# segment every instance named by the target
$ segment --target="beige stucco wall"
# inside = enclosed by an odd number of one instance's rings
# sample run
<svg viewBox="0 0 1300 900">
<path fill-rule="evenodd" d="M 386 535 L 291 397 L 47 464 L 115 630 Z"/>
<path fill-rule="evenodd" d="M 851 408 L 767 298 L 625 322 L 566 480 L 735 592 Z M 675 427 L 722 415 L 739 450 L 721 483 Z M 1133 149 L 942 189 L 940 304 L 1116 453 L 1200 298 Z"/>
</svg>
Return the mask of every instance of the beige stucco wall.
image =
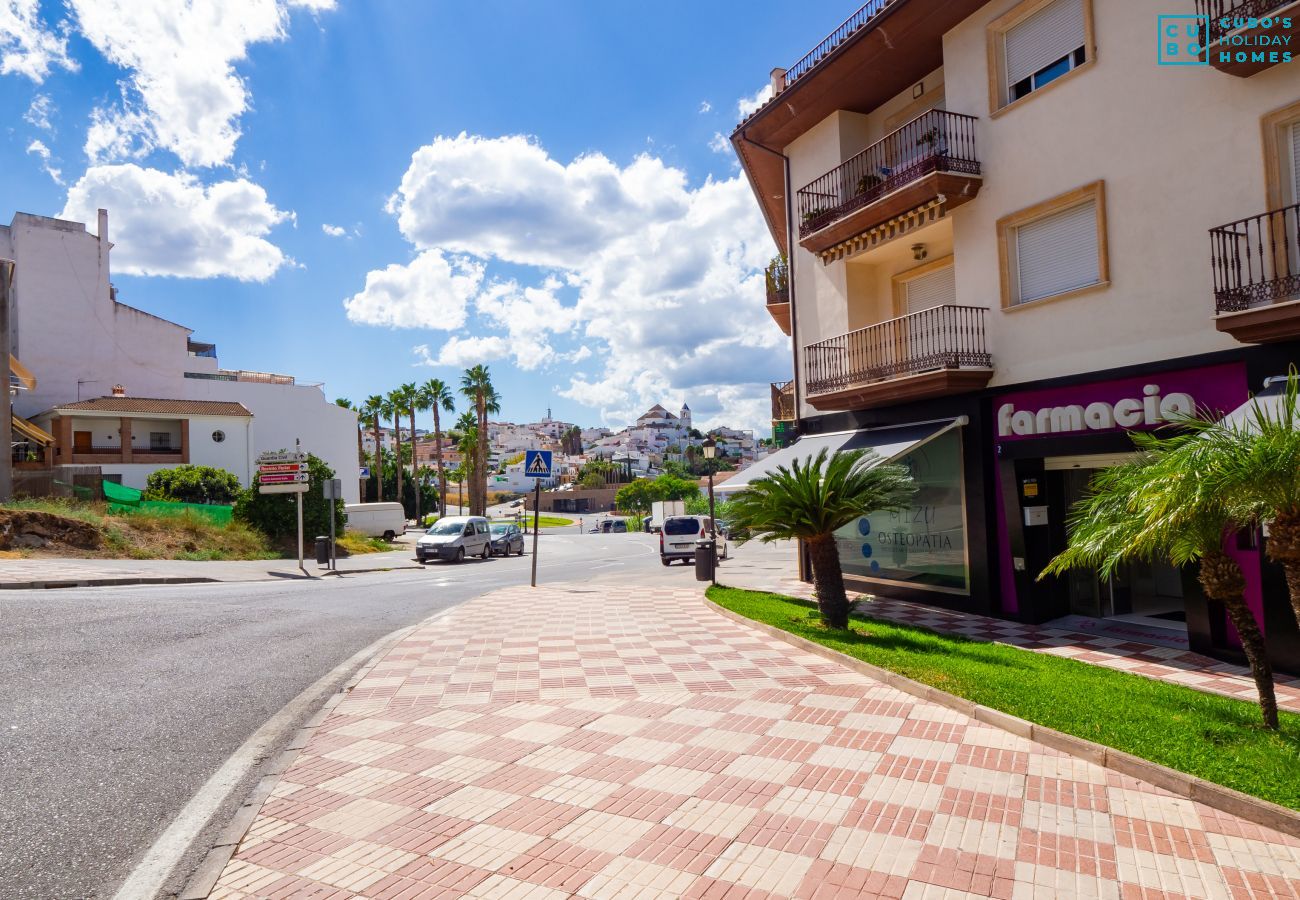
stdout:
<svg viewBox="0 0 1300 900">
<path fill-rule="evenodd" d="M 1238 344 L 1214 329 L 1209 228 L 1267 210 L 1260 120 L 1266 113 L 1300 100 L 1300 62 L 1282 64 L 1246 80 L 1207 68 L 1156 66 L 1156 15 L 1169 10 L 1147 2 L 1092 0 L 1096 32 L 1095 65 L 990 118 L 986 24 L 1015 5 L 1015 0 L 990 3 L 945 36 L 942 77 L 947 110 L 978 116 L 977 145 L 985 180 L 979 197 L 952 212 L 947 224 L 925 230 L 938 236 L 949 229 L 957 272 L 957 303 L 989 307 L 988 336 L 997 371 L 993 384 L 1015 383 L 1232 348 Z M 1002 312 L 995 223 L 999 218 L 1098 179 L 1105 180 L 1111 287 L 1089 294 Z M 846 261 L 825 266 L 801 249 L 794 250 L 800 343 L 805 345 L 892 314 L 890 275 L 913 264 L 907 247 L 921 237 L 916 233 Z M 838 159 L 827 159 L 849 132 L 879 139 L 879 122 L 911 98 L 911 89 L 867 117 L 838 113 L 788 147 L 796 189 L 862 148 L 858 145 Z M 931 260 L 945 251 L 931 246 Z"/>
</svg>

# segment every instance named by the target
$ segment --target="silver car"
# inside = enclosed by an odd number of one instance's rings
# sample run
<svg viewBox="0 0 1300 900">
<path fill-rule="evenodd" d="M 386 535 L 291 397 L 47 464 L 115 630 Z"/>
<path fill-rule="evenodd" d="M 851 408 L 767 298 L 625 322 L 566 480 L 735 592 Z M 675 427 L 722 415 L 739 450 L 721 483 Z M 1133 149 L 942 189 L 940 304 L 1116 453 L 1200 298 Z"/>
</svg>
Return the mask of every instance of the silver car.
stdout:
<svg viewBox="0 0 1300 900">
<path fill-rule="evenodd" d="M 512 553 L 522 556 L 524 552 L 524 537 L 519 525 L 512 523 L 492 523 L 491 528 L 491 551 L 492 555 L 508 556 Z"/>
<path fill-rule="evenodd" d="M 485 559 L 491 554 L 491 546 L 488 519 L 477 516 L 455 516 L 441 519 L 434 523 L 418 541 L 415 548 L 417 559 L 422 563 L 435 559 L 462 562 L 468 555 L 478 555 Z"/>
</svg>

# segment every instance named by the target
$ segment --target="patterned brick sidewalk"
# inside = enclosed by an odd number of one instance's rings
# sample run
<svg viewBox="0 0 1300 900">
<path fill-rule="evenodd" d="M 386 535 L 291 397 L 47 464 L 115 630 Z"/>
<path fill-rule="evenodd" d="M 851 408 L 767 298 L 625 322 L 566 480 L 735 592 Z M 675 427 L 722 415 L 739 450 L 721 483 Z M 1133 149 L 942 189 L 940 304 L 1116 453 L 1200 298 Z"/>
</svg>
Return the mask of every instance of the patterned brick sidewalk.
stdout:
<svg viewBox="0 0 1300 900">
<path fill-rule="evenodd" d="M 1188 651 L 1083 632 L 1020 623 L 878 597 L 858 608 L 864 615 L 985 641 L 992 641 L 1117 669 L 1255 703 L 1257 691 L 1248 669 Z M 1300 678 L 1274 674 L 1279 707 L 1300 713 Z M 754 588 L 812 600 L 812 586 L 794 579 L 768 580 Z"/>
<path fill-rule="evenodd" d="M 290 897 L 419 900 L 426 898 L 765 898 L 970 897 L 1255 898 L 1300 896 L 1300 842 L 916 699 L 819 657 L 808 655 L 708 611 L 696 590 L 612 586 L 592 589 L 509 589 L 485 596 L 416 629 L 374 668 L 321 726 L 265 804 L 211 896 L 225 900 Z"/>
</svg>

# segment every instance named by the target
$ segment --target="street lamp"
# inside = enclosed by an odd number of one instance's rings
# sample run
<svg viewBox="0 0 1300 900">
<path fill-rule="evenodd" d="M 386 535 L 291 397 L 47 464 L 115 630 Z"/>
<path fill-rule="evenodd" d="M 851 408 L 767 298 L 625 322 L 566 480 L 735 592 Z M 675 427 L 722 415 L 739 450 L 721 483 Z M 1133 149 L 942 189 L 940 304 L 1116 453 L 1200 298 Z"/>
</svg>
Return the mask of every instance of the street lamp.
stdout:
<svg viewBox="0 0 1300 900">
<path fill-rule="evenodd" d="M 714 487 L 714 471 L 713 460 L 717 451 L 716 443 L 711 435 L 704 440 L 702 447 L 708 473 L 710 540 L 714 557 L 713 564 L 710 568 L 712 575 L 712 583 L 716 586 L 716 575 L 717 553 L 716 544 L 717 538 L 715 512 Z"/>
</svg>

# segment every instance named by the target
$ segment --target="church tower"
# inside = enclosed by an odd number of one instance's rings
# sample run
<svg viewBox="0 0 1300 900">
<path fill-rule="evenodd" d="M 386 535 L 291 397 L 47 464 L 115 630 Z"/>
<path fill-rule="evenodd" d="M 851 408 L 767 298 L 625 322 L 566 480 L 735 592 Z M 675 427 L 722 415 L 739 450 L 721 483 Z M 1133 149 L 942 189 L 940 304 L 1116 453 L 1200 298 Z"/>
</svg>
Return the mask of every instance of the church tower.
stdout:
<svg viewBox="0 0 1300 900">
<path fill-rule="evenodd" d="M 682 426 L 689 429 L 691 426 L 691 412 L 689 406 L 683 402 L 679 416 Z"/>
</svg>

